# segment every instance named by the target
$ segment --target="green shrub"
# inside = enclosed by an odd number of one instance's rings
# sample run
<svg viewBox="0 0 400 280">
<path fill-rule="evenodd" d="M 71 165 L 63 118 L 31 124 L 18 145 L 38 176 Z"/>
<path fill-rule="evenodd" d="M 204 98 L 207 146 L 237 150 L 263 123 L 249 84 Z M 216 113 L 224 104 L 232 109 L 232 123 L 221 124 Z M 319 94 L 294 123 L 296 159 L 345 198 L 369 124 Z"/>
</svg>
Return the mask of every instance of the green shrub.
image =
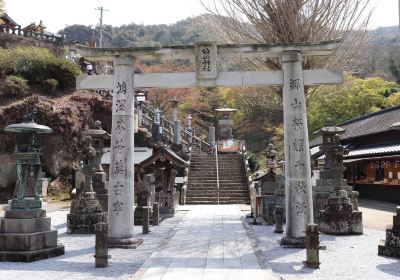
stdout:
<svg viewBox="0 0 400 280">
<path fill-rule="evenodd" d="M 51 94 L 55 94 L 57 88 L 59 84 L 57 80 L 53 79 L 48 79 L 44 80 L 42 84 L 43 84 L 43 88 L 46 93 Z"/>
<path fill-rule="evenodd" d="M 30 85 L 36 84 L 43 85 L 44 81 L 50 79 L 54 79 L 58 81 L 58 88 L 62 90 L 73 88 L 75 87 L 75 77 L 81 73 L 81 72 L 78 66 L 72 62 L 55 56 L 46 49 L 31 47 L 24 47 L 26 48 L 4 49 L 0 49 L 0 76 L 17 75 L 26 78 Z"/>
<path fill-rule="evenodd" d="M 2 88 L 3 94 L 10 96 L 23 97 L 25 96 L 29 87 L 28 85 L 28 81 L 22 77 L 16 76 L 10 75 L 12 76 L 9 76 L 4 80 L 2 84 Z"/>
</svg>

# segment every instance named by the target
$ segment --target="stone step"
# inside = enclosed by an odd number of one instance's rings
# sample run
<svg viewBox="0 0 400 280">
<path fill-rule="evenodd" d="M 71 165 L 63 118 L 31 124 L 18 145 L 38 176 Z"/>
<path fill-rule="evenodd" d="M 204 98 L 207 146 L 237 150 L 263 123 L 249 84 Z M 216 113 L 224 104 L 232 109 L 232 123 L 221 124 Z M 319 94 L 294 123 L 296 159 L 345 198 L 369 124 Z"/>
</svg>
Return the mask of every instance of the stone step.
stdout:
<svg viewBox="0 0 400 280">
<path fill-rule="evenodd" d="M 219 204 L 249 204 L 249 200 L 236 200 L 222 201 L 220 200 Z M 187 204 L 194 205 L 206 205 L 208 204 L 213 205 L 217 204 L 217 202 L 211 201 L 192 201 L 188 202 L 187 200 Z"/>
<path fill-rule="evenodd" d="M 217 188 L 218 186 L 222 189 L 229 189 L 246 188 L 248 187 L 247 183 L 241 183 L 241 182 L 226 184 L 219 184 L 219 185 L 216 183 L 193 183 L 189 182 L 188 186 L 189 190 L 191 188 L 200 188 L 198 189 L 205 188 Z"/>
<path fill-rule="evenodd" d="M 219 191 L 216 189 L 211 189 L 201 190 L 191 189 L 193 190 L 189 190 L 187 194 L 189 196 L 195 196 L 199 195 L 200 196 L 205 195 L 209 195 L 217 193 Z M 220 190 L 220 194 L 224 194 L 222 195 L 226 196 L 226 194 L 233 194 L 236 196 L 240 194 L 248 194 L 248 190 L 242 189 L 241 189 L 239 190 Z"/>
</svg>

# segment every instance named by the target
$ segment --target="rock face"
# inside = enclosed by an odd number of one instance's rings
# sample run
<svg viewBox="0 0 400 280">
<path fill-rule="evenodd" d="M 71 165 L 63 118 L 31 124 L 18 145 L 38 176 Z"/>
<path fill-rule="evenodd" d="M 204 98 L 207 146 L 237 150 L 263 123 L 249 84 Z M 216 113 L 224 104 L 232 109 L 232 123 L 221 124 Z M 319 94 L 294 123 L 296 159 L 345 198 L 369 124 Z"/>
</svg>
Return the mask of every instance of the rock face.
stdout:
<svg viewBox="0 0 400 280">
<path fill-rule="evenodd" d="M 0 187 L 5 187 L 16 182 L 17 178 L 16 174 L 16 168 L 15 164 L 16 160 L 14 155 L 10 153 L 6 153 L 4 154 L 0 154 Z"/>
<path fill-rule="evenodd" d="M 400 258 L 400 206 L 397 206 L 397 210 L 395 215 L 393 217 L 393 226 L 389 225 L 386 230 L 386 240 L 381 240 L 380 244 L 378 246 L 378 255 L 387 256 L 396 258 Z"/>
<path fill-rule="evenodd" d="M 22 120 L 25 113 L 29 110 L 33 103 L 37 111 L 37 121 L 46 125 L 50 125 L 54 130 L 54 134 L 42 139 L 42 154 L 43 169 L 47 176 L 55 178 L 62 174 L 68 176 L 72 169 L 72 165 L 77 162 L 78 148 L 81 143 L 82 133 L 98 119 L 101 121 L 105 130 L 110 131 L 111 127 L 111 101 L 102 99 L 87 93 L 77 93 L 57 98 L 50 98 L 43 96 L 34 96 L 27 98 L 21 102 L 17 102 L 4 106 L 0 106 L 0 139 L 3 139 L 0 143 L 0 189 L 16 182 L 15 159 L 10 155 L 14 152 L 15 140 L 13 136 L 2 130 L 8 125 Z M 2 173 L 6 173 L 3 177 Z"/>
</svg>

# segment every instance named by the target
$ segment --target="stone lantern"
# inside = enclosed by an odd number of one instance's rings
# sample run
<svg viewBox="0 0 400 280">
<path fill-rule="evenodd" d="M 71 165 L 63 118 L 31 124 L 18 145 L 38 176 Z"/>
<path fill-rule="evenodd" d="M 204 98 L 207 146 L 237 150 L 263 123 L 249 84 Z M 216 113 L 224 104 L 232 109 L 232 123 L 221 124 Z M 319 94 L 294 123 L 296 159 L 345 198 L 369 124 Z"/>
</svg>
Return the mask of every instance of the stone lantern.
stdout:
<svg viewBox="0 0 400 280">
<path fill-rule="evenodd" d="M 92 177 L 99 168 L 98 160 L 99 154 L 92 145 L 92 137 L 86 134 L 85 139 L 85 143 L 84 147 L 80 153 L 83 164 L 81 171 L 84 175 L 85 179 L 84 186 L 77 197 L 72 201 L 71 206 L 70 214 L 67 215 L 67 233 L 95 233 L 95 224 L 99 223 L 106 222 L 106 214 L 103 210 L 96 196 L 96 194 L 93 190 Z"/>
<path fill-rule="evenodd" d="M 180 151 L 182 147 L 181 142 L 181 123 L 178 119 L 177 117 L 177 113 L 179 101 L 175 98 L 171 100 L 170 99 L 172 111 L 173 134 L 173 150 L 177 152 L 178 151 Z"/>
<path fill-rule="evenodd" d="M 276 169 L 276 160 L 277 152 L 278 151 L 274 150 L 274 146 L 273 143 L 270 143 L 267 148 L 266 155 L 267 160 L 267 164 L 266 167 L 271 169 L 272 171 L 275 167 Z"/>
<path fill-rule="evenodd" d="M 92 138 L 92 147 L 96 150 L 96 154 L 93 160 L 94 162 L 94 173 L 92 176 L 93 191 L 96 193 L 97 198 L 102 206 L 103 212 L 108 212 L 108 195 L 107 180 L 107 176 L 106 172 L 102 169 L 101 161 L 102 157 L 105 152 L 105 141 L 108 141 L 111 137 L 107 131 L 103 130 L 101 122 L 97 120 L 95 123 L 94 128 L 87 130 L 85 134 Z M 115 145 L 120 146 L 123 144 L 117 143 Z"/>
<path fill-rule="evenodd" d="M 171 104 L 172 112 L 172 122 L 174 122 L 178 120 L 177 115 L 178 105 L 180 101 L 181 100 L 176 99 L 176 96 L 174 99 L 170 100 Z"/>
<path fill-rule="evenodd" d="M 215 109 L 216 113 L 217 111 L 218 121 L 218 140 L 229 140 L 233 139 L 233 112 L 237 111 L 237 109 L 227 108 L 229 107 L 223 107 L 225 108 Z"/>
<path fill-rule="evenodd" d="M 320 178 L 317 179 L 314 203 L 314 208 L 316 211 L 320 231 L 327 234 L 338 235 L 362 234 L 362 213 L 358 211 L 358 205 L 357 201 L 358 193 L 353 191 L 351 186 L 348 186 L 343 178 L 343 172 L 345 168 L 343 164 L 343 158 L 348 152 L 340 143 L 340 134 L 345 133 L 345 129 L 334 126 L 332 119 L 327 119 L 325 126 L 316 133 L 322 134 L 323 142 L 319 149 L 325 154 L 325 162 L 320 174 Z"/>
<path fill-rule="evenodd" d="M 40 134 L 47 134 L 52 132 L 51 128 L 36 123 L 35 119 L 37 112 L 35 110 L 25 116 L 23 123 L 9 125 L 4 130 L 16 134 L 16 148 L 15 152 L 18 183 L 17 197 L 12 199 L 9 204 L 10 209 L 6 210 L 3 218 L 0 219 L 0 261 L 6 261 L 29 262 L 57 256 L 64 254 L 65 250 L 63 245 L 57 243 L 57 230 L 51 228 L 51 219 L 46 216 L 46 211 L 42 209 L 42 203 L 38 192 L 42 167 L 40 157 L 41 155 Z M 29 196 L 28 187 L 32 188 L 33 196 Z M 28 178 L 31 177 L 33 183 L 29 187 Z"/>
<path fill-rule="evenodd" d="M 135 100 L 136 104 L 138 104 L 137 110 L 138 114 L 138 125 L 141 126 L 142 126 L 143 116 L 143 104 L 148 103 L 147 99 L 148 91 L 146 90 L 137 90 L 139 91 L 135 91 L 134 97 L 135 95 Z"/>
</svg>

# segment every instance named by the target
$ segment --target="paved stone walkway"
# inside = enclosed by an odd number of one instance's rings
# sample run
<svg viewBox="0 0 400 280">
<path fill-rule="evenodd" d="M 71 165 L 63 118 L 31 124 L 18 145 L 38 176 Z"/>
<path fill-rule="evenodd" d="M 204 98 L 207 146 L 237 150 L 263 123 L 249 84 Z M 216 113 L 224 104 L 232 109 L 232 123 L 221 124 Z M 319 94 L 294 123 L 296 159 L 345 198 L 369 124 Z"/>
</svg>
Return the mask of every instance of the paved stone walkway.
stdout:
<svg viewBox="0 0 400 280">
<path fill-rule="evenodd" d="M 190 211 L 181 222 L 177 231 L 165 247 L 150 256 L 135 275 L 136 279 L 150 280 L 189 279 L 210 279 L 214 280 L 223 279 L 233 280 L 238 279 L 248 280 L 269 279 L 280 279 L 275 277 L 271 270 L 261 266 L 252 247 L 250 240 L 242 223 L 242 214 L 238 205 L 197 205 L 187 207 Z"/>
</svg>

